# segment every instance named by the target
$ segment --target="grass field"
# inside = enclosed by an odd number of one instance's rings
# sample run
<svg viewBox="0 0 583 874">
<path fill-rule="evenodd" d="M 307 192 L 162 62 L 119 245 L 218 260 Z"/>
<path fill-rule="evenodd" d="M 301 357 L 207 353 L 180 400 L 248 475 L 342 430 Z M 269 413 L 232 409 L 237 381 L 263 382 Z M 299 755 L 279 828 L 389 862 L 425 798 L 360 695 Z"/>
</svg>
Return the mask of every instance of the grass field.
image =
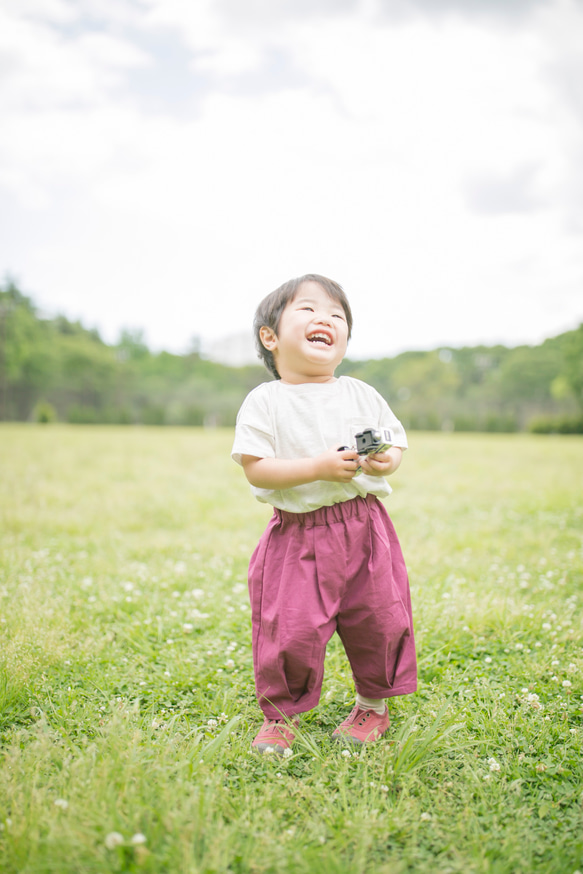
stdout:
<svg viewBox="0 0 583 874">
<path fill-rule="evenodd" d="M 471 872 L 569 874 L 583 869 L 583 663 L 581 605 L 583 594 L 583 439 L 412 433 L 411 449 L 395 478 L 389 505 L 410 569 L 420 672 L 419 693 L 391 702 L 392 728 L 381 742 L 355 754 L 330 740 L 330 732 L 351 708 L 354 692 L 347 663 L 337 640 L 330 642 L 322 701 L 303 721 L 300 739 L 290 759 L 253 756 L 249 746 L 261 720 L 254 696 L 246 576 L 248 558 L 268 518 L 270 509 L 253 501 L 242 473 L 230 460 L 231 431 L 21 426 L 0 427 L 0 870 L 5 874 L 78 874 L 125 871 L 179 874 L 298 872 L 400 874 L 404 872 Z"/>
</svg>

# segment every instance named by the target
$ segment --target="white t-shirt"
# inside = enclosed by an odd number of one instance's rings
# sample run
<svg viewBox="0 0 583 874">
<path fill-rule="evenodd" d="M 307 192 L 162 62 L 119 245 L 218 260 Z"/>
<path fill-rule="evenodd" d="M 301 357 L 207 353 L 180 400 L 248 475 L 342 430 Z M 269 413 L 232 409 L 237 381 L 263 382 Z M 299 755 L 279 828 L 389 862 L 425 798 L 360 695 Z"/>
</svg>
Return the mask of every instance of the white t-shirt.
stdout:
<svg viewBox="0 0 583 874">
<path fill-rule="evenodd" d="M 238 413 L 232 458 L 241 465 L 241 455 L 288 459 L 314 457 L 336 445 L 355 446 L 355 433 L 367 428 L 390 428 L 394 436 L 394 445 L 406 449 L 407 439 L 403 427 L 380 394 L 368 384 L 354 378 L 342 376 L 332 383 L 307 383 L 296 385 L 285 384 L 278 380 L 262 384 L 249 393 Z M 290 512 L 307 512 L 370 493 L 382 498 L 392 491 L 385 478 L 360 474 L 347 483 L 318 481 L 283 490 L 251 489 L 258 500 Z"/>
</svg>

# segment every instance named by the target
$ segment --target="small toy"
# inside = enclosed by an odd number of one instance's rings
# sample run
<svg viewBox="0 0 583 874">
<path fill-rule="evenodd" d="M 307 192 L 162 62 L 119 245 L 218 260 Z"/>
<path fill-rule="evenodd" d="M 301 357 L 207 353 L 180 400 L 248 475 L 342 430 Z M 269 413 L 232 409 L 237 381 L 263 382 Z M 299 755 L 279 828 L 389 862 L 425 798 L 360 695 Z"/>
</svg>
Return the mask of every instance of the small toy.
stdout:
<svg viewBox="0 0 583 874">
<path fill-rule="evenodd" d="M 390 429 L 377 429 L 369 428 L 360 432 L 355 435 L 356 445 L 356 450 L 359 455 L 369 455 L 383 452 L 390 448 L 393 444 L 393 435 Z"/>
<path fill-rule="evenodd" d="M 351 449 L 355 449 L 359 455 L 370 455 L 383 452 L 390 448 L 393 444 L 393 435 L 390 429 L 379 429 L 369 428 L 355 434 L 356 447 L 343 446 L 339 447 L 339 451 Z M 362 467 L 358 467 L 356 471 L 355 476 L 359 475 L 362 471 Z"/>
</svg>

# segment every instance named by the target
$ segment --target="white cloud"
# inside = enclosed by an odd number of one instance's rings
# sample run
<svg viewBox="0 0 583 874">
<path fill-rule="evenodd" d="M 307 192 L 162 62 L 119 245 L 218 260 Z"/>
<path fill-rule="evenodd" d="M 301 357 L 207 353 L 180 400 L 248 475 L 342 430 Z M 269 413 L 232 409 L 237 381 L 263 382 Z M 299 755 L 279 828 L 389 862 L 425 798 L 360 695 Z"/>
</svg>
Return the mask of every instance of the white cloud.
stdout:
<svg viewBox="0 0 583 874">
<path fill-rule="evenodd" d="M 111 338 L 122 324 L 143 325 L 155 344 L 182 349 L 194 332 L 215 339 L 248 323 L 258 298 L 290 276 L 309 271 L 329 273 L 353 293 L 356 324 L 352 354 L 387 354 L 396 348 L 443 343 L 535 339 L 574 324 L 579 314 L 574 294 L 583 273 L 583 258 L 572 228 L 583 197 L 583 184 L 576 195 L 567 183 L 576 164 L 583 122 L 569 96 L 557 101 L 563 44 L 574 58 L 573 30 L 582 17 L 572 2 L 560 0 L 550 10 L 543 6 L 519 28 L 490 27 L 459 15 L 436 21 L 420 16 L 381 23 L 374 3 L 314 8 L 309 16 L 286 9 L 287 17 L 228 18 L 228 3 L 144 0 L 127 3 L 39 3 L 3 8 L 0 18 L 0 109 L 12 134 L 0 143 L 0 187 L 11 200 L 11 223 L 1 230 L 0 270 L 14 270 L 37 299 L 103 326 Z M 196 111 L 150 110 L 132 75 L 137 71 L 162 72 L 168 56 L 154 53 L 161 33 L 189 47 Z"/>
</svg>

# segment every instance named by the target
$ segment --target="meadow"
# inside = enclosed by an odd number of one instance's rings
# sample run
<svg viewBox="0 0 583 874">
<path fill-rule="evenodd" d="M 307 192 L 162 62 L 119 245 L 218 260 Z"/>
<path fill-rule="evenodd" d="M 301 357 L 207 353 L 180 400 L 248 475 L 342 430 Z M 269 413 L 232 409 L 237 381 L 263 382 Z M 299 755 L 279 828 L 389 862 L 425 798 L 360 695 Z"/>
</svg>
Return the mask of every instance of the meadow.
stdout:
<svg viewBox="0 0 583 874">
<path fill-rule="evenodd" d="M 355 752 L 329 738 L 352 705 L 354 692 L 348 663 L 336 638 L 330 642 L 322 703 L 305 718 L 291 758 L 257 757 L 249 747 L 261 721 L 254 695 L 246 573 L 249 556 L 269 517 L 269 508 L 254 501 L 241 470 L 230 460 L 231 430 L 2 425 L 0 431 L 0 870 L 5 874 L 92 874 L 96 872 L 150 872 L 154 874 L 344 874 L 423 872 L 478 874 L 573 874 L 583 870 L 583 644 L 581 610 L 583 588 L 583 438 L 415 433 L 387 505 L 400 537 L 410 573 L 420 674 L 419 692 L 390 702 L 392 726 L 381 742 Z"/>
</svg>

